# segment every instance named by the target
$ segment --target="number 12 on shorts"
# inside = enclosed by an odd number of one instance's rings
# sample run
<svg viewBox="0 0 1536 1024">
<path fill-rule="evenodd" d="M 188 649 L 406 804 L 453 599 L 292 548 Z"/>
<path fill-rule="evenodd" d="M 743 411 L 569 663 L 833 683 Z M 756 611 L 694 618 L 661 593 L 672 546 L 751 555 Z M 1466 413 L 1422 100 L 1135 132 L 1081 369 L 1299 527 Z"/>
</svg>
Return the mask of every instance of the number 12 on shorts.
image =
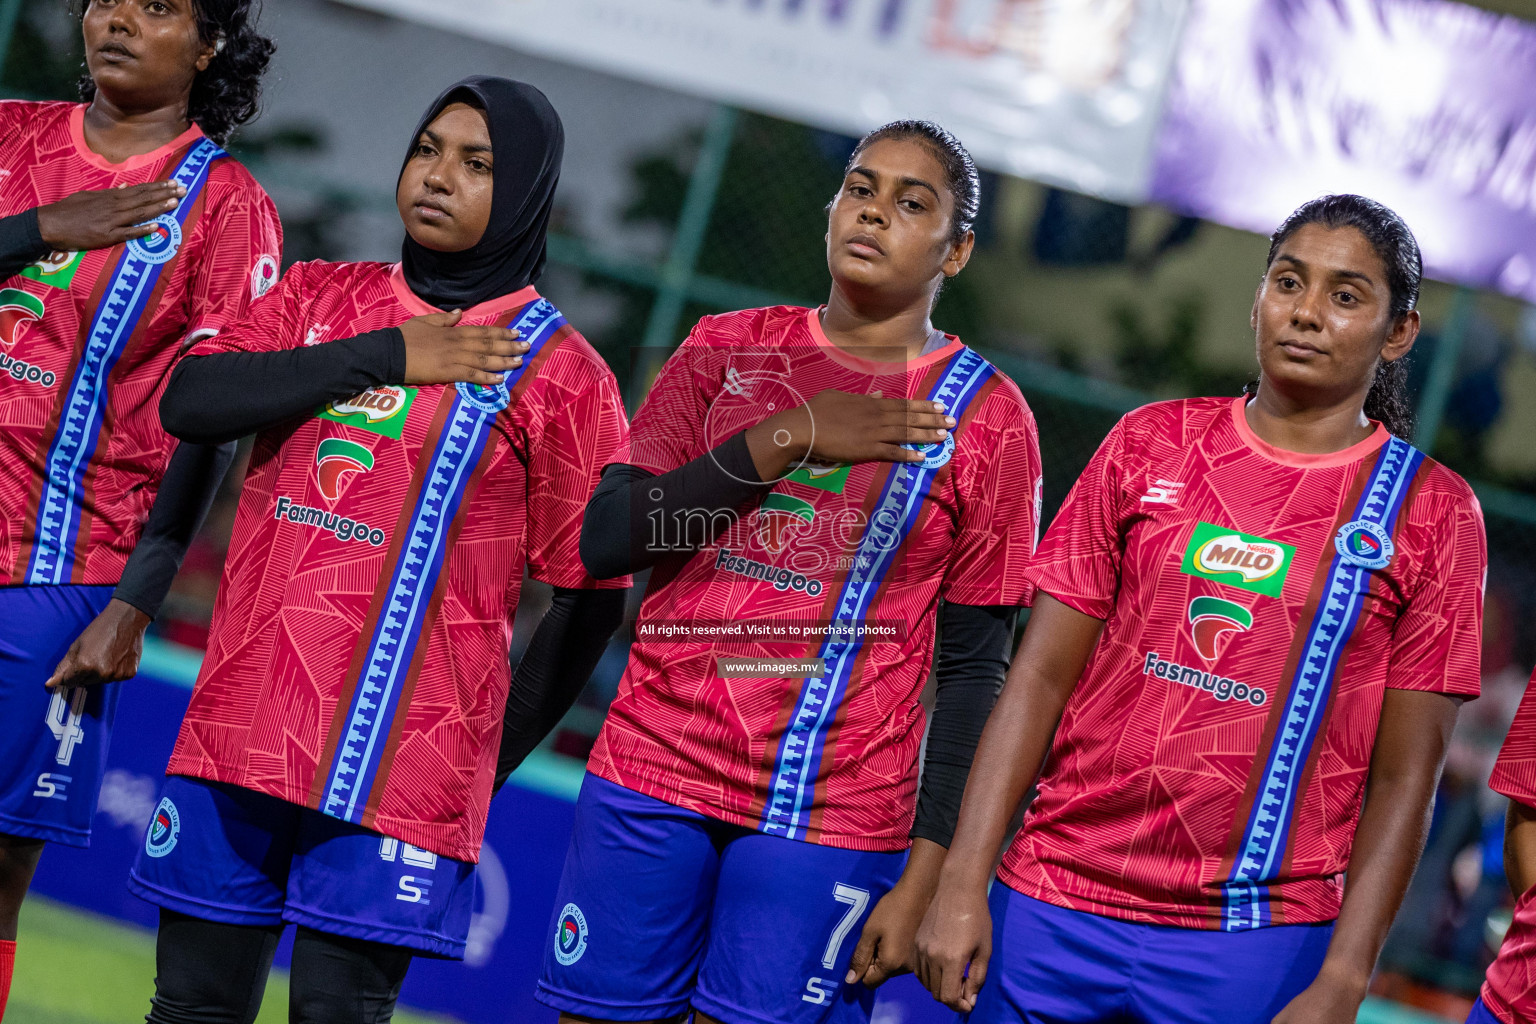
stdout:
<svg viewBox="0 0 1536 1024">
<path fill-rule="evenodd" d="M 835 967 L 842 944 L 863 914 L 869 903 L 870 893 L 864 889 L 839 883 L 834 886 L 833 897 L 837 902 L 847 905 L 847 909 L 831 931 L 821 962 L 823 969 L 831 970 Z M 807 979 L 802 1001 L 820 1005 L 827 1003 L 836 994 L 837 980 L 818 977 L 812 977 Z"/>
</svg>

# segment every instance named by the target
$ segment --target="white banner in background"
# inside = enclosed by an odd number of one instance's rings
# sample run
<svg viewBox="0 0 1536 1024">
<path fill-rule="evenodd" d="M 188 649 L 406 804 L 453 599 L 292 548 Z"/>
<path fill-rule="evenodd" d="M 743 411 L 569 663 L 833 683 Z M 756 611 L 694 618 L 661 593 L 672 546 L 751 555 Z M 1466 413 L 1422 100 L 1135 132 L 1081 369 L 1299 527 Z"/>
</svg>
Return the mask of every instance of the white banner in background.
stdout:
<svg viewBox="0 0 1536 1024">
<path fill-rule="evenodd" d="M 957 134 L 983 166 L 1130 203 L 1146 196 L 1152 136 L 1187 0 L 347 0 L 347 2 L 526 51 L 851 134 L 860 133 L 891 119 L 918 117 L 937 121 Z"/>
</svg>

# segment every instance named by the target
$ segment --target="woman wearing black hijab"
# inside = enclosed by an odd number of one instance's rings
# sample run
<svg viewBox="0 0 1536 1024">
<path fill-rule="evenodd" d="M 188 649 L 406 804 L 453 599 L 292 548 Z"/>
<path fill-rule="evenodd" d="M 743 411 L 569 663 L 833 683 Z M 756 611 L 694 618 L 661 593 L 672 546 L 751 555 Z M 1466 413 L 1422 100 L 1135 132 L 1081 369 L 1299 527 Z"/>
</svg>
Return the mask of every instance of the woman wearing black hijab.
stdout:
<svg viewBox="0 0 1536 1024">
<path fill-rule="evenodd" d="M 488 803 L 494 789 L 567 709 L 621 618 L 627 579 L 599 583 L 586 575 L 578 555 L 580 516 L 604 462 L 628 437 L 613 373 L 534 286 L 545 263 L 545 237 L 563 149 L 560 119 L 534 87 L 480 76 L 462 81 L 436 99 L 416 130 L 396 191 L 407 234 L 400 264 L 300 263 L 234 327 L 194 349 L 176 369 L 160 407 L 167 431 L 187 441 L 257 435 L 213 618 L 209 648 L 129 888 L 162 908 L 151 1022 L 253 1021 L 284 923 L 297 924 L 290 1015 L 293 1021 L 388 1021 L 412 955 L 462 957 Z M 557 592 L 515 674 L 508 665 L 508 644 L 524 568 Z"/>
</svg>

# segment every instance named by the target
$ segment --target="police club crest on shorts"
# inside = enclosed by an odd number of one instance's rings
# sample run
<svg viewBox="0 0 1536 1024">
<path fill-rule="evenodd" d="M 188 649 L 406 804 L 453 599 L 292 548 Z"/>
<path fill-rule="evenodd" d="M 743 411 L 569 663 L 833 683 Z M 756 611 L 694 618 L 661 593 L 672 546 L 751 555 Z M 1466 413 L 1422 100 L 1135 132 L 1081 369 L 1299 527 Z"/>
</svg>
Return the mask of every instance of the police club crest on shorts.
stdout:
<svg viewBox="0 0 1536 1024">
<path fill-rule="evenodd" d="M 174 849 L 178 840 L 180 828 L 179 813 L 174 803 L 167 797 L 163 797 L 157 807 L 146 836 L 145 851 L 148 856 L 155 858 L 164 857 Z"/>
<path fill-rule="evenodd" d="M 582 958 L 587 946 L 588 926 L 580 907 L 573 903 L 566 903 L 558 919 L 554 945 L 554 953 L 558 963 L 568 967 Z"/>
</svg>

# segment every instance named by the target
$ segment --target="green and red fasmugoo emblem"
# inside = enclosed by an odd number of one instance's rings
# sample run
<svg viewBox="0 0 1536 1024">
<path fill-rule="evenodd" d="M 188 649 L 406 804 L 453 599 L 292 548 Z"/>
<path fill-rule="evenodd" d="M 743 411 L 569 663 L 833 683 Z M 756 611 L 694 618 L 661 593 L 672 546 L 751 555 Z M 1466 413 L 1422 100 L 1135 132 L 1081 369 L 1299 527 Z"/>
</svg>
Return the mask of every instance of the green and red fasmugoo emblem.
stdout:
<svg viewBox="0 0 1536 1024">
<path fill-rule="evenodd" d="M 794 531 L 798 529 L 801 523 L 811 524 L 815 517 L 814 506 L 808 501 L 780 492 L 770 492 L 764 499 L 758 510 L 759 540 L 768 551 L 777 554 L 785 549 Z"/>
<path fill-rule="evenodd" d="M 336 500 L 339 496 L 341 483 L 344 475 L 350 472 L 365 472 L 374 466 L 374 456 L 370 449 L 360 444 L 339 437 L 327 437 L 320 442 L 316 456 L 317 478 L 321 492 L 328 500 Z"/>
<path fill-rule="evenodd" d="M 1253 626 L 1253 614 L 1246 608 L 1231 601 L 1209 596 L 1200 596 L 1193 599 L 1187 612 L 1192 640 L 1199 656 L 1208 662 L 1215 662 L 1225 645 L 1224 637 L 1230 633 L 1245 632 Z"/>
<path fill-rule="evenodd" d="M 41 298 L 19 289 L 7 288 L 0 290 L 0 341 L 8 347 L 14 344 L 19 330 L 24 323 L 42 318 L 44 314 L 44 303 Z"/>
</svg>

